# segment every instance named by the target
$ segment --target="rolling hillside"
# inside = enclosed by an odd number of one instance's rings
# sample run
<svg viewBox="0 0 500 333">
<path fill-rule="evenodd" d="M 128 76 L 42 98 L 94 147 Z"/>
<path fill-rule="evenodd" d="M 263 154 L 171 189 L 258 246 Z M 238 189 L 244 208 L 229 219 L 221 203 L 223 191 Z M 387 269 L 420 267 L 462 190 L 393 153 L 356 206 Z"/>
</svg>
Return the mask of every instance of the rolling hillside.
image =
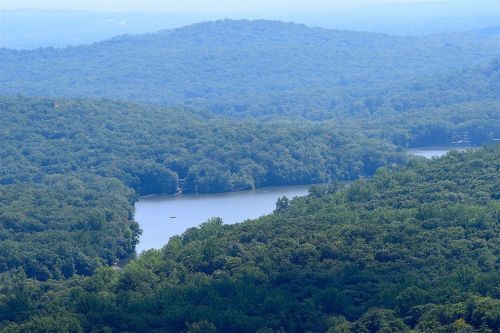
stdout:
<svg viewBox="0 0 500 333">
<path fill-rule="evenodd" d="M 353 94 L 372 92 L 377 87 L 391 85 L 414 78 L 450 73 L 488 61 L 499 54 L 498 34 L 478 31 L 469 33 L 413 37 L 402 37 L 379 34 L 310 28 L 303 25 L 273 21 L 236 21 L 227 20 L 199 24 L 152 34 L 118 37 L 96 44 L 58 49 L 47 48 L 28 51 L 0 50 L 0 94 L 22 94 L 65 97 L 100 97 L 170 105 L 181 104 L 206 107 L 216 112 L 232 112 L 250 114 L 282 113 L 291 113 L 297 100 L 308 100 L 302 109 L 325 109 L 325 97 L 330 105 Z M 249 102 L 264 101 L 261 105 Z"/>
</svg>

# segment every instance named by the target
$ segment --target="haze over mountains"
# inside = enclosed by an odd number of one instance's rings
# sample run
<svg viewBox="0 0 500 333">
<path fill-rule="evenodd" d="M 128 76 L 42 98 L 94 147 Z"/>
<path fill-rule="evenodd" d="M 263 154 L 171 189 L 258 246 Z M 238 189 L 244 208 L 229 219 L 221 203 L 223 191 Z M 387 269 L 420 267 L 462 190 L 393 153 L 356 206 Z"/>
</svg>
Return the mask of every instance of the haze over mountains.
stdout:
<svg viewBox="0 0 500 333">
<path fill-rule="evenodd" d="M 348 97 L 375 94 L 376 90 L 399 87 L 401 82 L 455 74 L 469 67 L 485 66 L 500 54 L 499 33 L 494 29 L 476 31 L 460 34 L 435 35 L 422 37 L 402 37 L 379 34 L 312 28 L 303 25 L 273 21 L 239 21 L 225 20 L 197 24 L 174 30 L 166 30 L 152 34 L 120 36 L 95 44 L 59 49 L 41 49 L 29 51 L 0 50 L 0 94 L 22 94 L 40 96 L 99 97 L 169 105 L 181 104 L 209 108 L 218 113 L 231 111 L 256 114 L 281 113 L 290 114 L 289 108 L 310 109 L 334 109 L 338 102 Z"/>
<path fill-rule="evenodd" d="M 4 0 L 1 10 L 0 31 L 0 47 L 27 49 L 50 46 L 59 47 L 97 42 L 119 34 L 134 34 L 155 32 L 164 29 L 172 29 L 203 21 L 219 20 L 224 18 L 239 19 L 262 19 L 288 21 L 332 29 L 339 29 L 385 33 L 399 35 L 422 35 L 471 30 L 499 24 L 500 10 L 498 2 L 494 0 L 480 0 L 414 1 L 396 0 L 385 3 L 381 1 L 364 0 L 358 1 L 327 1 L 313 0 L 303 4 L 299 1 L 288 1 L 276 11 L 279 0 L 261 2 L 258 6 L 252 6 L 252 2 L 218 1 L 216 5 L 207 6 L 198 1 L 183 1 L 174 6 L 175 1 L 155 2 L 153 12 L 147 1 L 141 1 L 140 7 L 130 8 L 130 0 L 119 7 L 111 5 L 109 1 L 59 2 L 59 6 L 43 6 L 41 2 Z"/>
<path fill-rule="evenodd" d="M 306 25 L 273 20 L 216 20 L 212 16 L 192 25 L 193 13 L 166 23 L 164 14 L 94 13 L 75 11 L 3 11 L 1 44 L 30 50 L 0 48 L 0 333 L 76 332 L 291 333 L 382 333 L 401 332 L 498 333 L 500 322 L 500 200 L 500 29 L 492 1 L 446 1 L 379 5 L 364 9 L 364 15 L 330 14 L 341 1 L 249 0 L 195 0 L 198 15 L 207 14 L 207 4 L 241 6 L 286 2 L 287 10 L 277 15 Z M 230 226 L 215 217 L 168 240 L 164 231 L 182 215 L 165 210 L 153 218 L 166 245 L 131 259 L 140 240 L 141 228 L 134 206 L 141 196 L 163 194 L 211 196 L 215 193 L 300 184 L 311 184 L 309 195 L 297 199 L 279 198 L 272 214 Z M 470 146 L 483 144 L 482 148 L 430 160 L 409 155 L 408 147 Z M 64 1 L 65 6 L 105 6 L 106 0 Z M 160 7 L 173 1 L 120 1 L 137 7 L 154 2 Z M 15 6 L 42 1 L 5 0 Z M 189 7 L 192 1 L 182 0 L 177 5 Z M 37 47 L 79 45 L 57 49 Z M 313 5 L 316 11 L 296 11 Z M 255 208 L 255 202 L 247 198 L 248 207 Z M 132 260 L 121 269 L 117 264 Z M 238 209 L 227 203 L 223 209 Z M 115 9 L 116 0 L 106 2 Z"/>
</svg>

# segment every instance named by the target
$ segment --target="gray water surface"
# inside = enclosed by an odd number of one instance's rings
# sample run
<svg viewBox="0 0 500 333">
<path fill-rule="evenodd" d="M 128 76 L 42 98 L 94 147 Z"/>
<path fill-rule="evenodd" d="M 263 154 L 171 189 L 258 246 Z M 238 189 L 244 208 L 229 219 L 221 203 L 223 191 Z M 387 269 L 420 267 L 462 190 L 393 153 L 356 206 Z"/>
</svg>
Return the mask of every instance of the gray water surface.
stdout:
<svg viewBox="0 0 500 333">
<path fill-rule="evenodd" d="M 451 146 L 447 147 L 430 147 L 416 148 L 412 148 L 407 150 L 410 154 L 427 158 L 438 157 L 440 157 L 446 155 L 450 150 L 454 150 L 462 152 L 468 149 L 473 149 L 476 147 L 464 147 L 454 146 Z"/>
<path fill-rule="evenodd" d="M 161 195 L 142 197 L 135 205 L 135 219 L 139 224 L 143 232 L 140 239 L 140 243 L 136 246 L 137 253 L 153 248 L 157 249 L 163 247 L 168 241 L 171 236 L 182 234 L 186 229 L 199 225 L 211 217 L 221 217 L 226 225 L 244 221 L 248 219 L 253 219 L 270 213 L 274 210 L 277 199 L 282 196 L 293 197 L 307 195 L 309 186 L 287 186 L 285 187 L 262 188 L 252 191 L 236 192 L 217 194 L 179 195 Z"/>
<path fill-rule="evenodd" d="M 250 191 L 215 194 L 181 195 L 159 195 L 144 197 L 137 202 L 135 218 L 143 231 L 140 241 L 136 248 L 137 253 L 153 248 L 157 249 L 163 247 L 168 241 L 171 236 L 182 234 L 188 228 L 197 226 L 212 217 L 221 217 L 226 224 L 231 224 L 258 217 L 271 213 L 275 208 L 276 200 L 281 196 L 293 197 L 307 195 L 308 186 L 288 186 L 282 187 L 264 188 Z M 408 149 L 408 153 L 428 158 L 444 156 L 450 150 L 462 151 L 474 147 L 453 147 L 429 147 Z"/>
</svg>

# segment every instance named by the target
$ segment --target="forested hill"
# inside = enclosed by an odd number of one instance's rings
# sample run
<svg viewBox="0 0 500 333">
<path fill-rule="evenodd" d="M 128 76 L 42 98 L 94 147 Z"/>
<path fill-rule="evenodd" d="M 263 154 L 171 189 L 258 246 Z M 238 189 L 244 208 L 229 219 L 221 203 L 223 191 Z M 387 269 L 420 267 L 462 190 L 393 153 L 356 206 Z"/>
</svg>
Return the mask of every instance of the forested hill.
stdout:
<svg viewBox="0 0 500 333">
<path fill-rule="evenodd" d="M 234 225 L 224 225 L 216 218 L 171 239 L 163 249 L 148 251 L 119 272 L 108 267 L 101 267 L 90 277 L 76 277 L 57 283 L 27 279 L 23 272 L 12 272 L 0 276 L 0 330 L 7 332 L 50 332 L 62 330 L 73 332 L 240 332 L 315 332 L 466 332 L 497 333 L 500 326 L 499 276 L 500 206 L 500 145 L 494 145 L 477 151 L 462 153 L 453 152 L 442 158 L 429 161 L 417 160 L 395 173 L 381 168 L 371 180 L 358 181 L 347 187 L 335 185 L 313 187 L 309 196 L 292 200 L 280 199 L 274 213 L 256 220 Z"/>
<path fill-rule="evenodd" d="M 296 24 L 271 21 L 236 21 L 227 20 L 192 25 L 188 27 L 151 34 L 119 37 L 92 45 L 55 49 L 46 48 L 29 51 L 0 50 L 0 94 L 22 94 L 52 96 L 81 96 L 100 97 L 167 104 L 188 104 L 208 107 L 214 111 L 225 112 L 228 100 L 234 112 L 258 113 L 265 109 L 287 109 L 298 99 L 308 99 L 307 109 L 325 108 L 325 95 L 329 105 L 335 105 L 342 96 L 379 86 L 415 78 L 452 72 L 487 62 L 499 53 L 498 34 L 477 32 L 417 37 L 402 37 L 368 33 L 320 29 Z M 261 109 L 251 103 L 245 103 L 245 96 L 250 101 L 262 100 L 267 102 Z"/>
<path fill-rule="evenodd" d="M 205 116 L 191 110 L 137 105 L 132 103 L 97 100 L 0 97 L 0 136 L 3 143 L 0 147 L 0 184 L 39 183 L 48 175 L 93 173 L 105 177 L 117 178 L 142 195 L 166 193 L 175 193 L 180 186 L 184 193 L 203 193 L 247 190 L 255 187 L 320 183 L 331 179 L 350 180 L 373 174 L 379 166 L 403 163 L 405 159 L 402 150 L 387 140 L 380 140 L 377 136 L 329 123 L 299 123 L 281 121 L 265 124 L 254 121 L 238 121 Z"/>
<path fill-rule="evenodd" d="M 221 192 L 242 190 L 265 186 L 324 182 L 330 179 L 345 180 L 373 174 L 378 166 L 402 164 L 405 160 L 404 152 L 390 142 L 331 124 L 294 123 L 284 122 L 266 124 L 211 118 L 190 110 L 142 106 L 123 102 L 65 99 L 11 97 L 0 100 L 0 274 L 20 270 L 29 277 L 41 280 L 67 278 L 76 275 L 89 275 L 99 265 L 110 265 L 134 250 L 139 232 L 138 224 L 133 221 L 133 205 L 138 195 L 176 193 L 180 187 L 184 193 Z M 0 322 L 3 309 L 0 302 Z"/>
<path fill-rule="evenodd" d="M 22 269 L 28 276 L 43 280 L 90 274 L 98 265 L 111 264 L 134 249 L 139 231 L 137 224 L 133 220 L 133 205 L 138 195 L 174 193 L 180 189 L 185 193 L 202 193 L 235 191 L 275 185 L 306 184 L 350 180 L 373 175 L 378 167 L 403 165 L 407 159 L 401 146 L 420 144 L 447 144 L 452 138 L 468 136 L 472 143 L 479 143 L 500 137 L 498 121 L 499 102 L 467 104 L 446 108 L 430 108 L 408 116 L 398 115 L 374 119 L 359 118 L 344 122 L 278 121 L 266 123 L 219 118 L 187 109 L 176 109 L 102 100 L 19 97 L 0 97 L 0 272 Z"/>
</svg>

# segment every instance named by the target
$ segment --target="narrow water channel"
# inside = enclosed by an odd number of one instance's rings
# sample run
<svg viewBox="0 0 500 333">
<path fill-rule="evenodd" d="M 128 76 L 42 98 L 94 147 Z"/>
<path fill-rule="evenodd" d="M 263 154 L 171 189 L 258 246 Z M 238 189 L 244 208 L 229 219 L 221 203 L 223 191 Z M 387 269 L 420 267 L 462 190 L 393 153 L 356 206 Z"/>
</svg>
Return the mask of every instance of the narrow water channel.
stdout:
<svg viewBox="0 0 500 333">
<path fill-rule="evenodd" d="M 188 228 L 197 226 L 211 217 L 221 217 L 226 224 L 230 224 L 256 218 L 270 213 L 274 210 L 277 199 L 283 196 L 290 198 L 308 194 L 308 186 L 287 186 L 285 187 L 262 188 L 252 191 L 235 192 L 218 194 L 148 196 L 140 199 L 136 204 L 136 211 L 135 218 L 143 231 L 140 242 L 137 246 L 137 253 L 153 248 L 160 248 L 166 244 L 171 236 L 181 234 Z"/>
<path fill-rule="evenodd" d="M 211 217 L 221 217 L 226 224 L 241 222 L 248 219 L 253 219 L 272 212 L 275 208 L 276 201 L 279 197 L 286 196 L 290 198 L 307 195 L 309 186 L 288 186 L 284 187 L 264 188 L 250 191 L 215 194 L 183 195 L 163 195 L 143 197 L 135 204 L 136 211 L 135 218 L 143 231 L 140 242 L 137 246 L 137 253 L 153 248 L 159 249 L 166 244 L 171 236 L 181 234 L 188 228 L 197 226 Z M 470 147 L 428 147 L 409 149 L 408 153 L 429 158 L 442 156 L 452 149 L 462 151 Z"/>
</svg>

